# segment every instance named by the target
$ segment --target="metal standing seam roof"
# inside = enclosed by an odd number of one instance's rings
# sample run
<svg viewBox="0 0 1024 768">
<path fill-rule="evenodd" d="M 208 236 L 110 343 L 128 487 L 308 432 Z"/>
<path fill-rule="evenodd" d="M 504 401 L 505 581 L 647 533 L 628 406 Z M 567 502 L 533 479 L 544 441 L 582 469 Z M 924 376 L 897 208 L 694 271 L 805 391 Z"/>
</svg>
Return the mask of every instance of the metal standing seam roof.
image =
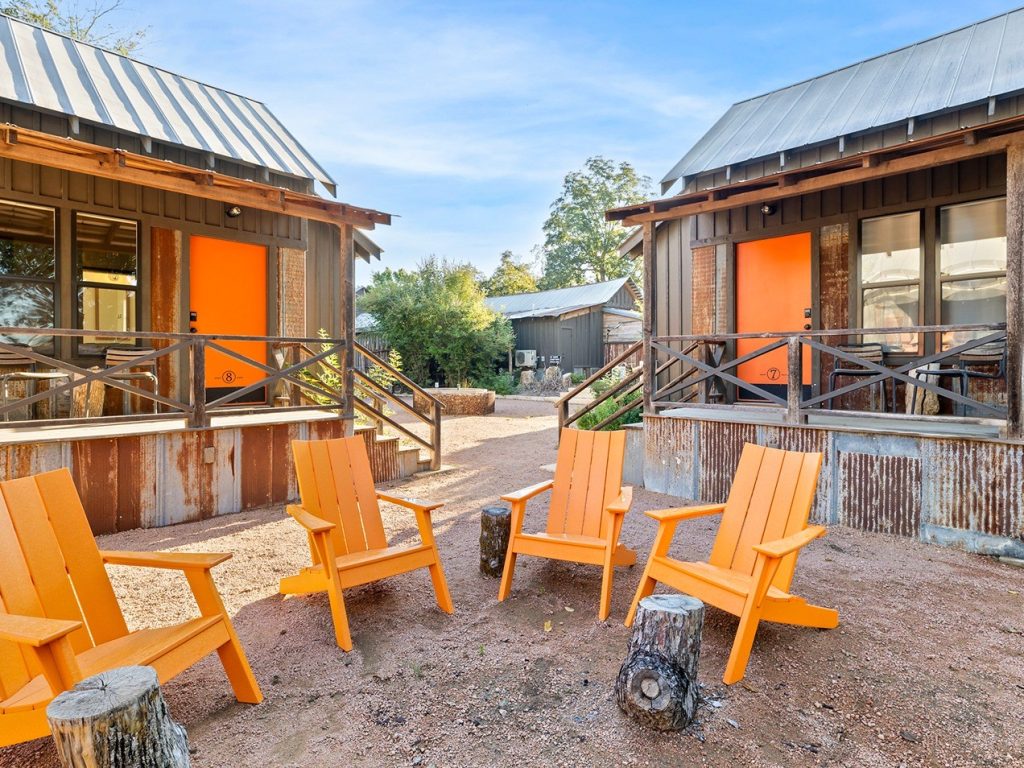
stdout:
<svg viewBox="0 0 1024 768">
<path fill-rule="evenodd" d="M 0 99 L 6 100 L 195 150 L 202 151 L 287 174 L 319 181 L 333 193 L 337 189 L 334 181 L 285 128 L 263 103 L 202 83 L 4 15 L 0 14 Z"/>
<path fill-rule="evenodd" d="M 504 315 L 510 319 L 520 319 L 558 316 L 569 312 L 607 303 L 630 279 L 623 277 L 615 280 L 592 284 L 532 293 L 485 298 L 485 303 L 489 308 Z"/>
<path fill-rule="evenodd" d="M 1024 91 L 1024 9 L 1018 9 L 733 105 L 662 180 L 663 191 L 681 177 L 688 177 L 854 134 Z"/>
</svg>

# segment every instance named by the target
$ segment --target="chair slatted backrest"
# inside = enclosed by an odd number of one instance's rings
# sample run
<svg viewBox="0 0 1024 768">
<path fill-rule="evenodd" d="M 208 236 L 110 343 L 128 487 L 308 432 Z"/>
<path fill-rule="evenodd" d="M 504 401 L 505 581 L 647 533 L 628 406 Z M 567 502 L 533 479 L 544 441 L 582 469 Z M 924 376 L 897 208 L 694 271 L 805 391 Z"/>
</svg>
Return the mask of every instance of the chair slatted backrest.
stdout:
<svg viewBox="0 0 1024 768">
<path fill-rule="evenodd" d="M 710 564 L 746 574 L 752 574 L 757 558 L 753 545 L 786 537 L 806 528 L 817 485 L 822 459 L 822 454 L 780 450 L 746 443 L 743 450 L 709 560 Z M 791 583 L 798 553 L 793 553 L 783 559 L 773 580 L 774 587 L 787 591 Z"/>
<path fill-rule="evenodd" d="M 105 363 L 108 368 L 122 363 L 131 362 L 154 352 L 154 348 L 130 347 L 120 347 L 115 346 L 107 348 L 105 355 Z M 156 368 L 156 360 L 150 360 L 140 364 L 136 367 Z"/>
<path fill-rule="evenodd" d="M 20 349 L 24 349 L 28 352 L 31 348 L 27 345 L 19 344 L 10 344 L 14 349 L 6 348 L 0 348 L 0 368 L 16 368 L 20 369 L 27 368 L 32 369 L 36 365 L 36 361 L 18 351 Z"/>
<path fill-rule="evenodd" d="M 70 472 L 66 468 L 24 478 L 0 482 L 0 598 L 3 610 L 12 614 L 81 621 L 86 625 L 68 636 L 73 648 L 78 652 L 125 635 L 128 631 Z M 0 693 L 10 695 L 39 672 L 35 661 L 15 644 L 3 642 L 0 647 Z"/>
<path fill-rule="evenodd" d="M 840 344 L 836 347 L 839 351 L 854 355 L 869 362 L 880 364 L 884 362 L 884 349 L 882 344 L 878 343 L 862 343 L 860 344 Z M 835 357 L 835 368 L 841 368 L 855 366 L 855 362 L 843 358 Z"/>
<path fill-rule="evenodd" d="M 292 445 L 302 505 L 306 511 L 336 525 L 331 534 L 336 553 L 340 555 L 385 548 L 387 543 L 364 439 L 358 436 L 327 440 L 293 441 Z"/>
<path fill-rule="evenodd" d="M 580 535 L 596 537 L 604 535 L 605 510 L 621 493 L 623 464 L 625 449 L 625 432 L 620 430 L 595 432 L 573 429 L 562 429 L 548 517 L 547 533 Z"/>
</svg>

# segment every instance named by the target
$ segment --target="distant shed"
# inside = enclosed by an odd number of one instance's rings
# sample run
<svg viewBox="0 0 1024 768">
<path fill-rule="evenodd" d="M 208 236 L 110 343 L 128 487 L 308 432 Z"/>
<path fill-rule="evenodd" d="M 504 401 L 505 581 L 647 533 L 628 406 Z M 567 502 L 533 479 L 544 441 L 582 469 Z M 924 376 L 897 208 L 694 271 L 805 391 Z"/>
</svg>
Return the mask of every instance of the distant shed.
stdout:
<svg viewBox="0 0 1024 768">
<path fill-rule="evenodd" d="M 535 350 L 537 357 L 537 366 L 558 365 L 565 371 L 591 371 L 600 367 L 630 344 L 640 340 L 642 333 L 641 313 L 636 310 L 642 299 L 639 287 L 628 277 L 610 281 L 541 292 L 487 298 L 488 307 L 509 317 L 516 333 L 516 350 Z"/>
</svg>

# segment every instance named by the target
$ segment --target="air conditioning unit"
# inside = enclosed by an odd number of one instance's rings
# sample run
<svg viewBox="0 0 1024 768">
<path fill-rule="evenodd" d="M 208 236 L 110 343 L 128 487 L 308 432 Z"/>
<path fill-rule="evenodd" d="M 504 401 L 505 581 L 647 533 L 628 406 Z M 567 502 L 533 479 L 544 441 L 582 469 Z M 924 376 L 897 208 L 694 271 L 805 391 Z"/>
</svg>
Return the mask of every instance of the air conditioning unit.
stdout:
<svg viewBox="0 0 1024 768">
<path fill-rule="evenodd" d="M 536 368 L 537 358 L 536 350 L 515 350 L 515 366 L 521 368 Z"/>
</svg>

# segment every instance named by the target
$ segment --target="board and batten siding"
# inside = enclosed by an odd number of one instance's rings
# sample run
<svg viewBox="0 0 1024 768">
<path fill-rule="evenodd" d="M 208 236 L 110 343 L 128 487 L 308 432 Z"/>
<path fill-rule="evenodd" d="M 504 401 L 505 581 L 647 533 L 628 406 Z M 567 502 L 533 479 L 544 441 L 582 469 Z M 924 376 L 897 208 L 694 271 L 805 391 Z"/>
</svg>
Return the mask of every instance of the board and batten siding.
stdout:
<svg viewBox="0 0 1024 768">
<path fill-rule="evenodd" d="M 661 223 L 656 229 L 655 284 L 655 327 L 657 335 L 734 332 L 734 314 L 731 304 L 734 296 L 733 269 L 735 243 L 807 231 L 812 232 L 813 261 L 821 263 L 820 243 L 823 239 L 835 248 L 836 237 L 833 225 L 846 225 L 844 243 L 852 277 L 859 219 L 1004 195 L 1006 191 L 1006 154 L 998 154 L 780 200 L 773 214 L 763 215 L 758 204 Z M 856 327 L 855 308 L 847 297 L 836 296 L 831 300 L 843 306 L 839 311 L 823 306 L 816 312 L 822 320 L 828 317 L 835 327 Z M 925 252 L 934 251 L 937 230 L 925 221 Z M 846 291 L 852 290 L 847 279 Z"/>
</svg>

